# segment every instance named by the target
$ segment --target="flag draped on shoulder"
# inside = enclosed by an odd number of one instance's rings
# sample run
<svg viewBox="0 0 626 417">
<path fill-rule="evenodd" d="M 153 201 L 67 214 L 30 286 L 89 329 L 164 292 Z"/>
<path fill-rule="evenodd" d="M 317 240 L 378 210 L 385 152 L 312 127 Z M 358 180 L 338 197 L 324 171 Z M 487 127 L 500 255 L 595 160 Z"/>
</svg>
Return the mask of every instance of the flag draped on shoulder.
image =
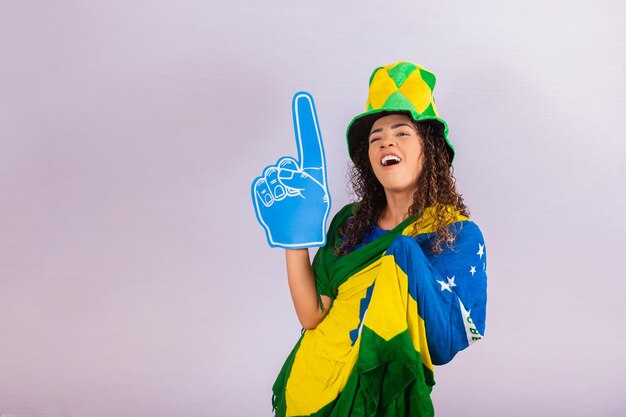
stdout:
<svg viewBox="0 0 626 417">
<path fill-rule="evenodd" d="M 460 351 L 484 336 L 486 304 L 486 255 L 483 237 L 477 225 L 457 212 L 451 211 L 453 219 L 448 226 L 456 229 L 457 235 L 453 250 L 445 246 L 442 254 L 432 254 L 431 244 L 435 234 L 430 221 L 434 210 L 428 208 L 419 220 L 418 236 L 410 236 L 414 219 L 408 219 L 400 225 L 349 254 L 338 257 L 331 251 L 340 240 L 338 229 L 352 213 L 353 207 L 349 204 L 337 214 L 331 223 L 326 246 L 319 250 L 313 262 L 318 293 L 333 298 L 333 304 L 324 320 L 314 329 L 304 331 L 282 368 L 273 387 L 273 406 L 277 417 L 310 416 L 322 417 L 367 416 L 434 416 L 430 394 L 434 385 L 433 366 L 447 363 Z"/>
</svg>

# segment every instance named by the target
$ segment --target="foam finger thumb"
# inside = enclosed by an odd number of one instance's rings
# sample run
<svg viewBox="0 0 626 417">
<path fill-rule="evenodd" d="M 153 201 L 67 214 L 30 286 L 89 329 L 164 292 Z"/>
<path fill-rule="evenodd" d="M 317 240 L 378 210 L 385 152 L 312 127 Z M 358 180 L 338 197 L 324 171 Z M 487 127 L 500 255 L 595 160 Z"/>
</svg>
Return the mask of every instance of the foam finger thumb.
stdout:
<svg viewBox="0 0 626 417">
<path fill-rule="evenodd" d="M 302 190 L 317 186 L 317 185 L 314 179 L 304 172 L 300 171 L 281 170 L 279 174 L 279 181 L 287 187 L 293 189 Z"/>
</svg>

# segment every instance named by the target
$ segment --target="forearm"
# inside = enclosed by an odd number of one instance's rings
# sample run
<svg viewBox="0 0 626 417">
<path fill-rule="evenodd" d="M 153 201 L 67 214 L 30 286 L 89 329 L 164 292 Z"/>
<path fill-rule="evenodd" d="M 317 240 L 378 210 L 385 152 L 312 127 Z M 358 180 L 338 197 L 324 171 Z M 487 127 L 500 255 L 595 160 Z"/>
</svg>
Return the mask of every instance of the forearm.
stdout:
<svg viewBox="0 0 626 417">
<path fill-rule="evenodd" d="M 323 320 L 325 313 L 323 313 L 319 305 L 314 273 L 310 261 L 308 249 L 288 249 L 286 252 L 286 258 L 288 281 L 291 295 L 298 318 L 300 322 L 305 329 L 313 329 Z M 328 312 L 331 301 L 330 297 L 322 296 L 322 301 L 324 308 L 324 312 Z"/>
</svg>

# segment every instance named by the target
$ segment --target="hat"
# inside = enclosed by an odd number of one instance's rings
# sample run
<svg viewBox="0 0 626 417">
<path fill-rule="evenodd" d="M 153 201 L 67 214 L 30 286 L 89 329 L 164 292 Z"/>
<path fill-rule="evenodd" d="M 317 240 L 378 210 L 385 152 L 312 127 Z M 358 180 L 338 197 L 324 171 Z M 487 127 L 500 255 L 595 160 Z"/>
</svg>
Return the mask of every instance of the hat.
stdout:
<svg viewBox="0 0 626 417">
<path fill-rule="evenodd" d="M 433 93 L 436 81 L 435 75 L 421 66 L 410 62 L 402 61 L 375 69 L 369 81 L 369 92 L 365 112 L 352 119 L 347 130 L 347 140 L 350 157 L 352 158 L 357 142 L 365 139 L 368 135 L 374 122 L 379 118 L 392 113 L 405 113 L 415 121 L 436 120 L 441 124 L 448 149 L 451 163 L 454 157 L 454 148 L 448 138 L 448 127 L 445 121 L 438 116 Z"/>
</svg>

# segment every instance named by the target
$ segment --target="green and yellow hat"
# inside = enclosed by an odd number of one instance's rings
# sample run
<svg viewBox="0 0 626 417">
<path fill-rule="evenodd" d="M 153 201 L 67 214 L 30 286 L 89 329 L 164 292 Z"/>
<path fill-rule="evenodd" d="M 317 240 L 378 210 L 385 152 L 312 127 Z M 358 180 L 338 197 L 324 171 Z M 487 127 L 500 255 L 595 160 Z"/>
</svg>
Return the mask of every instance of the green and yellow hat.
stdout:
<svg viewBox="0 0 626 417">
<path fill-rule="evenodd" d="M 438 116 L 433 93 L 436 81 L 435 75 L 421 66 L 410 62 L 402 61 L 375 69 L 369 81 L 369 92 L 366 107 L 366 112 L 355 117 L 350 123 L 347 130 L 347 140 L 350 157 L 353 158 L 353 154 L 357 141 L 367 138 L 374 122 L 382 116 L 393 113 L 404 113 L 410 116 L 416 121 L 435 120 L 441 123 L 448 148 L 451 163 L 454 157 L 454 148 L 448 138 L 448 127 L 446 122 Z"/>
</svg>

